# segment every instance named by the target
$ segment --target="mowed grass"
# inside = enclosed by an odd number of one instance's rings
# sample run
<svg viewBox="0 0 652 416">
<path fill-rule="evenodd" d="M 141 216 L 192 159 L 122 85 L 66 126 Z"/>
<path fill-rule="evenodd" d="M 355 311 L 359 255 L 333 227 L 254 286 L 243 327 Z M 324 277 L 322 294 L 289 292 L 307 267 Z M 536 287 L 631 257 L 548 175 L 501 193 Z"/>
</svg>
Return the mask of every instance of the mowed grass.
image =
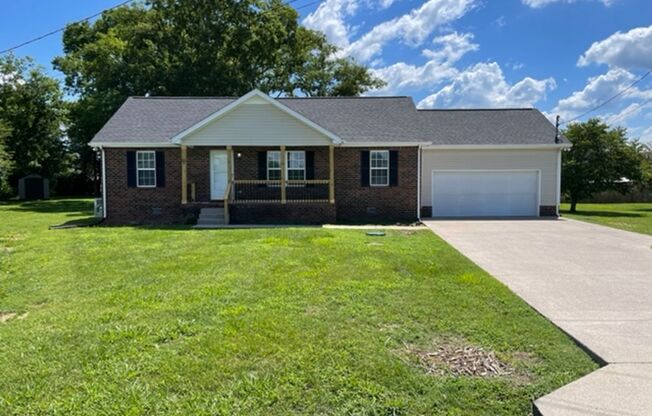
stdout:
<svg viewBox="0 0 652 416">
<path fill-rule="evenodd" d="M 389 231 L 385 237 L 368 237 L 363 231 L 305 228 L 194 231 L 183 227 L 102 227 L 50 230 L 46 226 L 86 217 L 92 205 L 86 199 L 0 205 L 0 311 L 6 319 L 0 326 L 0 415 L 276 415 L 299 414 L 342 415 L 512 415 L 530 413 L 531 401 L 597 368 L 573 342 L 504 287 L 429 231 Z M 427 374 L 418 358 L 409 352 L 413 347 L 432 352 L 443 342 L 478 346 L 493 352 L 513 369 L 512 374 L 490 378 Z"/>
<path fill-rule="evenodd" d="M 577 212 L 573 214 L 569 213 L 569 204 L 562 204 L 562 215 L 567 217 L 634 232 L 652 235 L 652 203 L 607 203 L 587 204 L 581 203 L 577 205 Z"/>
</svg>

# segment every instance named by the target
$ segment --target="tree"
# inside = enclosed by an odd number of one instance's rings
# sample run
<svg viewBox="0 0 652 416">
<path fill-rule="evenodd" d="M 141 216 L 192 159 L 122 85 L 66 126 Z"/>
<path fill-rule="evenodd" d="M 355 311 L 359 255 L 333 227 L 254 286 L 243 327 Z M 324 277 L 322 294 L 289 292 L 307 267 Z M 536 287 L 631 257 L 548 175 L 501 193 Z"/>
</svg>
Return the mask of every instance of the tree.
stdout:
<svg viewBox="0 0 652 416">
<path fill-rule="evenodd" d="M 584 122 L 570 124 L 563 134 L 571 141 L 573 147 L 563 152 L 562 159 L 562 191 L 569 196 L 571 205 L 570 212 L 576 212 L 577 203 L 581 200 L 590 197 L 596 193 L 608 190 L 615 190 L 622 193 L 626 192 L 631 188 L 618 185 L 624 177 L 635 184 L 642 184 L 649 180 L 651 174 L 649 163 L 646 159 L 638 142 L 628 140 L 626 129 L 619 127 L 613 128 L 596 118 Z"/>
<path fill-rule="evenodd" d="M 4 125 L 4 150 L 12 161 L 9 179 L 14 186 L 18 177 L 32 173 L 36 173 L 51 177 L 58 175 L 66 169 L 68 157 L 63 128 L 65 121 L 65 107 L 59 83 L 48 76 L 28 58 L 17 58 L 10 55 L 0 58 L 0 120 Z"/>
<path fill-rule="evenodd" d="M 6 138 L 9 136 L 10 130 L 4 123 L 0 122 L 0 198 L 5 198 L 11 195 L 11 188 L 9 184 L 9 177 L 13 169 L 13 163 L 10 156 L 6 150 L 5 143 Z"/>
<path fill-rule="evenodd" d="M 54 66 L 65 74 L 65 83 L 70 92 L 77 95 L 79 99 L 71 108 L 69 133 L 73 149 L 81 154 L 85 171 L 95 162 L 87 143 L 129 95 L 206 96 L 239 96 L 255 88 L 276 95 L 356 95 L 385 84 L 366 69 L 349 59 L 337 57 L 337 48 L 327 42 L 323 34 L 299 26 L 297 11 L 280 0 L 151 0 L 146 3 L 110 10 L 92 24 L 86 22 L 67 26 L 63 36 L 65 55 L 55 59 Z"/>
</svg>

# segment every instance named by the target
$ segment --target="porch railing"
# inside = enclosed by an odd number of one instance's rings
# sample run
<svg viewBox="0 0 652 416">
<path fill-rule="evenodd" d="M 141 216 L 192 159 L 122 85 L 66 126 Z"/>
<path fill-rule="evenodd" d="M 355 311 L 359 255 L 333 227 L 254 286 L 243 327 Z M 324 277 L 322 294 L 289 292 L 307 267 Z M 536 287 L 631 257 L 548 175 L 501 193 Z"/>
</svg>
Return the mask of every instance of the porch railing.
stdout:
<svg viewBox="0 0 652 416">
<path fill-rule="evenodd" d="M 232 180 L 231 198 L 230 202 L 235 204 L 242 203 L 304 203 L 329 202 L 329 190 L 330 180 L 288 180 L 284 181 L 284 187 L 282 180 Z"/>
</svg>

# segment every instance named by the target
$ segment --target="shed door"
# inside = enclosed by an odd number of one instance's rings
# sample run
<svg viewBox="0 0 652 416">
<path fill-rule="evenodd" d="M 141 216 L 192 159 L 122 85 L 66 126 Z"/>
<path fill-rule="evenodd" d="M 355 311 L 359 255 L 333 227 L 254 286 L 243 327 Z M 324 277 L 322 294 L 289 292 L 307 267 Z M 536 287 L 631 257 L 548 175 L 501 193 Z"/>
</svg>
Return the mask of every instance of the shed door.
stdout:
<svg viewBox="0 0 652 416">
<path fill-rule="evenodd" d="M 44 186 L 43 179 L 39 177 L 26 177 L 25 180 L 25 197 L 27 200 L 44 199 Z"/>
<path fill-rule="evenodd" d="M 432 175 L 432 203 L 433 217 L 490 217 L 513 216 L 538 216 L 539 194 L 539 172 L 534 170 L 522 171 L 485 170 L 481 171 L 441 171 L 433 170 Z"/>
</svg>

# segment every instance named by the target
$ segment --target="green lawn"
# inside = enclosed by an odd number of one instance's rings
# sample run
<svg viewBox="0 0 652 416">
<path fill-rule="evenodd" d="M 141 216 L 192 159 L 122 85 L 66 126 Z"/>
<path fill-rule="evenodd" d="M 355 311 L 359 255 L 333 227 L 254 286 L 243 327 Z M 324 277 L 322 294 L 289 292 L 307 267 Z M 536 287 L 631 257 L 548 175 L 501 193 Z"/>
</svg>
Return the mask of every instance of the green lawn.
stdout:
<svg viewBox="0 0 652 416">
<path fill-rule="evenodd" d="M 48 230 L 47 225 L 83 219 L 92 207 L 87 200 L 56 201 L 0 205 L 0 336 L 0 414 L 5 415 L 275 415 L 298 414 L 354 415 L 504 415 L 529 414 L 532 400 L 590 372 L 597 367 L 573 342 L 499 283 L 428 231 L 393 231 L 382 237 L 367 237 L 363 231 L 311 228 L 248 230 L 192 230 L 181 227 L 101 227 Z M 414 351 L 435 351 L 439 345 L 474 346 L 493 352 L 511 368 L 511 373 L 493 378 L 451 375 L 446 369 L 429 375 Z"/>
<path fill-rule="evenodd" d="M 634 232 L 652 235 L 652 203 L 609 203 L 587 204 L 581 203 L 577 205 L 577 212 L 572 215 L 569 211 L 569 204 L 562 204 L 562 215 L 571 218 L 595 223 Z"/>
</svg>

